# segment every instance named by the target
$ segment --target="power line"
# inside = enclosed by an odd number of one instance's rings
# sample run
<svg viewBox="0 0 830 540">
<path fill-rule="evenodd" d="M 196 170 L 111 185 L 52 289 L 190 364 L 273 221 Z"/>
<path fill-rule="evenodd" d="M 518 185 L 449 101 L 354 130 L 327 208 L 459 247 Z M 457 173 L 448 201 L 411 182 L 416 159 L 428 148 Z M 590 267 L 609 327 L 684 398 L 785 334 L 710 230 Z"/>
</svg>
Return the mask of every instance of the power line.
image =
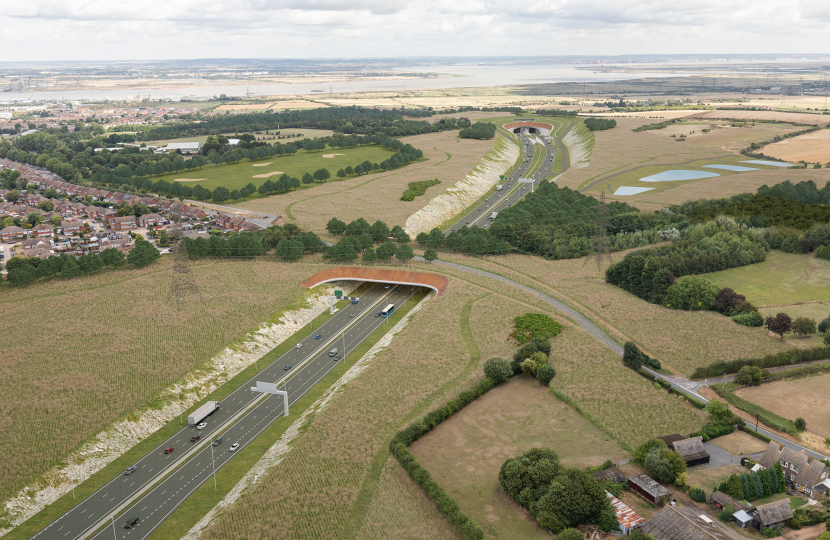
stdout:
<svg viewBox="0 0 830 540">
<path fill-rule="evenodd" d="M 175 298 L 176 309 L 180 311 L 183 301 L 189 296 L 197 297 L 204 307 L 205 303 L 200 291 L 190 271 L 189 258 L 187 250 L 187 244 L 183 237 L 183 233 L 180 220 L 176 218 L 171 235 L 178 239 L 174 251 L 173 275 L 171 281 L 171 285 L 167 301 L 170 302 L 171 298 Z"/>
<path fill-rule="evenodd" d="M 600 204 L 597 208 L 595 233 L 592 239 L 592 253 L 587 256 L 583 264 L 583 268 L 592 257 L 596 260 L 597 268 L 600 272 L 603 259 L 607 259 L 609 264 L 613 264 L 613 259 L 610 252 L 610 243 L 607 234 L 607 206 L 605 203 L 605 193 L 603 189 L 600 195 Z"/>
</svg>

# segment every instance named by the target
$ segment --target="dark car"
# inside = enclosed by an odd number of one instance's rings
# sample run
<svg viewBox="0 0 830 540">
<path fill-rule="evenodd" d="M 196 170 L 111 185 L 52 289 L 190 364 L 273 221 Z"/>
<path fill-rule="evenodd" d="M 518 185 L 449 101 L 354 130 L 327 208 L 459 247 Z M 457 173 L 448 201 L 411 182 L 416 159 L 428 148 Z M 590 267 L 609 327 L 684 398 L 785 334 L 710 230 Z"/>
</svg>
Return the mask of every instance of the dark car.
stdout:
<svg viewBox="0 0 830 540">
<path fill-rule="evenodd" d="M 193 436 L 195 437 L 191 437 L 190 442 L 192 442 L 194 443 L 198 441 L 203 437 L 201 436 Z"/>
<path fill-rule="evenodd" d="M 129 520 L 122 526 L 126 529 L 129 529 L 136 525 L 139 521 L 139 517 L 133 516 L 129 518 Z"/>
<path fill-rule="evenodd" d="M 217 446 L 223 442 L 223 439 L 220 437 L 213 441 L 212 446 Z"/>
<path fill-rule="evenodd" d="M 286 371 L 291 369 L 292 367 L 292 365 L 285 365 L 284 370 L 286 370 Z"/>
<path fill-rule="evenodd" d="M 381 313 L 379 312 L 375 314 L 375 317 L 380 317 L 381 315 Z"/>
<path fill-rule="evenodd" d="M 173 452 L 174 450 L 174 448 L 172 447 L 165 449 L 164 454 L 169 454 Z"/>
</svg>

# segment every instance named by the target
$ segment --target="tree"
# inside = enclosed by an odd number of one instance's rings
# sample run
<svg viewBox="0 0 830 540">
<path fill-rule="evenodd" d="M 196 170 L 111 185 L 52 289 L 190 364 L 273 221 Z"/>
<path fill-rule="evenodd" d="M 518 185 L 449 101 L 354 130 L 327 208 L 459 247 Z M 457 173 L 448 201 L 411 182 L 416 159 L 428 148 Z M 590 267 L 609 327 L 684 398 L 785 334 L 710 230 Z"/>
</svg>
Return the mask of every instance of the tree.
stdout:
<svg viewBox="0 0 830 540">
<path fill-rule="evenodd" d="M 555 536 L 557 540 L 585 540 L 585 536 L 578 529 L 570 528 L 564 530 Z"/>
<path fill-rule="evenodd" d="M 674 480 L 671 464 L 663 455 L 663 451 L 656 448 L 649 452 L 644 461 L 644 465 L 650 476 L 660 482 L 673 482 Z"/>
<path fill-rule="evenodd" d="M 128 262 L 138 267 L 146 266 L 160 257 L 159 251 L 151 244 L 145 241 L 141 241 L 136 243 L 132 250 L 129 253 L 127 258 Z"/>
<path fill-rule="evenodd" d="M 332 217 L 329 221 L 326 226 L 327 231 L 332 234 L 338 235 L 343 233 L 346 228 L 346 223 L 334 217 Z"/>
<path fill-rule="evenodd" d="M 627 367 L 636 371 L 642 366 L 642 353 L 634 342 L 629 341 L 624 344 L 623 364 Z"/>
<path fill-rule="evenodd" d="M 61 217 L 58 215 L 54 215 L 50 220 L 50 222 L 53 226 L 58 227 L 61 225 L 61 221 L 62 221 Z"/>
<path fill-rule="evenodd" d="M 298 260 L 302 257 L 305 250 L 304 244 L 299 240 L 288 238 L 283 238 L 278 244 L 275 251 L 276 255 L 288 260 Z"/>
<path fill-rule="evenodd" d="M 536 377 L 537 371 L 542 365 L 546 365 L 548 362 L 548 356 L 542 352 L 536 352 L 526 359 L 522 361 L 520 365 L 522 372 L 533 377 Z"/>
<path fill-rule="evenodd" d="M 61 276 L 64 278 L 74 278 L 81 274 L 81 270 L 74 258 L 70 256 L 71 257 L 67 257 L 65 261 L 61 267 Z"/>
<path fill-rule="evenodd" d="M 502 383 L 513 375 L 513 371 L 509 361 L 501 358 L 495 357 L 486 361 L 483 367 L 483 373 L 497 384 Z"/>
<path fill-rule="evenodd" d="M 372 262 L 376 260 L 377 258 L 376 251 L 372 248 L 370 247 L 363 250 L 362 260 L 365 262 Z"/>
<path fill-rule="evenodd" d="M 443 233 L 438 228 L 434 228 L 429 234 L 426 241 L 426 244 L 428 247 L 435 248 L 439 247 L 443 245 L 445 241 L 445 237 Z"/>
<path fill-rule="evenodd" d="M 537 370 L 536 377 L 538 381 L 547 387 L 555 376 L 555 371 L 553 367 L 548 364 L 545 364 L 540 366 Z"/>
<path fill-rule="evenodd" d="M 690 498 L 696 502 L 706 502 L 706 497 L 705 492 L 702 488 L 694 487 L 689 491 Z"/>
<path fill-rule="evenodd" d="M 717 286 L 705 278 L 695 275 L 687 275 L 676 280 L 675 283 L 668 288 L 662 302 L 665 307 L 676 309 L 693 310 L 711 310 L 714 305 L 716 296 L 719 290 Z"/>
<path fill-rule="evenodd" d="M 368 234 L 364 233 L 358 237 L 358 241 L 364 250 L 369 247 L 373 246 L 373 241 L 372 237 Z"/>
<path fill-rule="evenodd" d="M 747 386 L 756 386 L 760 385 L 763 379 L 763 375 L 761 369 L 756 366 L 744 366 L 737 373 L 734 380 L 736 384 Z"/>
<path fill-rule="evenodd" d="M 18 267 L 9 268 L 8 263 L 6 267 L 8 271 L 8 281 L 15 285 L 22 286 L 33 282 L 37 277 L 36 269 L 28 264 L 24 264 Z"/>
<path fill-rule="evenodd" d="M 824 319 L 819 323 L 817 327 L 818 333 L 823 334 L 827 333 L 830 329 L 830 317 Z"/>
<path fill-rule="evenodd" d="M 420 245 L 425 245 L 427 241 L 428 235 L 424 232 L 420 232 L 416 237 L 416 242 Z"/>
<path fill-rule="evenodd" d="M 401 244 L 397 249 L 395 256 L 398 259 L 406 263 L 415 256 L 412 249 L 408 244 Z"/>
<path fill-rule="evenodd" d="M 304 184 L 308 185 L 314 182 L 314 179 L 311 174 L 307 173 L 304 173 L 301 180 L 303 184 Z"/>
<path fill-rule="evenodd" d="M 720 520 L 728 524 L 730 520 L 735 511 L 735 507 L 731 505 L 727 505 L 719 512 L 718 517 Z"/>
<path fill-rule="evenodd" d="M 796 428 L 800 431 L 804 431 L 806 428 L 806 421 L 803 417 L 799 417 L 795 419 L 794 424 Z"/>
<path fill-rule="evenodd" d="M 9 202 L 14 203 L 18 202 L 21 196 L 19 191 L 15 189 L 12 189 L 4 196 L 5 200 Z"/>
<path fill-rule="evenodd" d="M 427 262 L 431 262 L 437 259 L 437 253 L 435 249 L 429 248 L 424 253 L 424 258 Z"/>
<path fill-rule="evenodd" d="M 658 448 L 661 450 L 668 447 L 663 440 L 654 438 L 646 441 L 639 447 L 635 453 L 634 460 L 637 463 L 643 464 L 646 457 L 654 448 Z"/>
<path fill-rule="evenodd" d="M 377 252 L 377 257 L 382 260 L 386 260 L 394 256 L 397 251 L 395 244 L 391 242 L 387 242 L 378 247 Z"/>
<path fill-rule="evenodd" d="M 54 207 L 54 203 L 50 200 L 46 200 L 39 203 L 38 204 L 38 208 L 44 211 L 49 212 L 53 211 Z"/>
<path fill-rule="evenodd" d="M 779 335 L 783 342 L 783 335 L 792 330 L 792 320 L 786 313 L 779 313 L 774 316 L 769 316 L 765 318 L 765 325 L 766 329 L 776 335 Z"/>
<path fill-rule="evenodd" d="M 369 234 L 373 237 L 374 241 L 378 243 L 386 241 L 389 237 L 391 233 L 390 229 L 383 221 L 377 220 L 371 227 Z"/>
<path fill-rule="evenodd" d="M 725 485 L 721 485 L 721 489 L 720 490 L 733 497 L 737 499 L 743 499 L 743 490 L 741 482 L 739 478 L 736 474 L 733 474 L 726 480 Z"/>
<path fill-rule="evenodd" d="M 240 192 L 241 191 L 235 189 L 235 190 L 231 191 L 230 194 L 230 198 L 234 200 L 239 200 L 242 196 Z M 264 194 L 267 190 L 264 190 L 265 186 L 261 186 L 262 193 Z M 215 198 L 216 194 L 214 191 L 214 196 Z"/>
<path fill-rule="evenodd" d="M 42 214 L 38 212 L 30 212 L 27 216 L 26 220 L 28 221 L 30 225 L 34 226 L 42 222 L 44 218 Z"/>
<path fill-rule="evenodd" d="M 792 324 L 792 331 L 796 334 L 800 336 L 804 336 L 814 334 L 816 333 L 817 327 L 815 319 L 804 317 L 797 317 Z"/>
<path fill-rule="evenodd" d="M 341 179 L 345 178 L 347 175 L 346 171 L 345 170 L 341 168 L 341 169 L 337 171 L 337 176 Z"/>
<path fill-rule="evenodd" d="M 220 186 L 215 189 L 213 193 L 212 198 L 215 203 L 220 204 L 227 201 L 230 197 L 230 193 L 228 189 L 224 186 Z"/>
</svg>

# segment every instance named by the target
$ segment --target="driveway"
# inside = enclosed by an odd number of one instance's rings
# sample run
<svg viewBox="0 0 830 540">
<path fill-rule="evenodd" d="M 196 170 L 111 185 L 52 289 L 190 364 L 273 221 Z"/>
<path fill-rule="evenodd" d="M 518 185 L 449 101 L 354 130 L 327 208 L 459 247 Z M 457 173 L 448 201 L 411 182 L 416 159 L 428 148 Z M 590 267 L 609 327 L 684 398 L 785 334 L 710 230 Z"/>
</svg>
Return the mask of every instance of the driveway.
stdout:
<svg viewBox="0 0 830 540">
<path fill-rule="evenodd" d="M 705 469 L 716 468 L 721 466 L 733 464 L 740 465 L 740 461 L 742 457 L 747 457 L 756 460 L 764 453 L 760 452 L 753 454 L 741 455 L 734 455 L 728 452 L 711 442 L 705 442 L 703 444 L 706 451 L 710 456 L 710 462 L 707 464 L 696 466 L 693 469 Z"/>
</svg>

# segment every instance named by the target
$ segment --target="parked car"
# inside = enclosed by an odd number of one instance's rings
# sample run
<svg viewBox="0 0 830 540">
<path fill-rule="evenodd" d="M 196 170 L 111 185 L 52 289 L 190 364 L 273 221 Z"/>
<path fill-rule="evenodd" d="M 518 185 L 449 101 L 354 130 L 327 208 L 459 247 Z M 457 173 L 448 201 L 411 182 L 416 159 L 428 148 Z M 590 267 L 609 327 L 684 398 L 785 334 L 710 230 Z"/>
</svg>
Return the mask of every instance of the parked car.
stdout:
<svg viewBox="0 0 830 540">
<path fill-rule="evenodd" d="M 172 447 L 165 449 L 164 454 L 171 454 L 174 450 L 174 448 Z"/>
<path fill-rule="evenodd" d="M 129 518 L 129 520 L 122 526 L 126 529 L 129 529 L 136 525 L 139 521 L 139 517 L 133 516 Z"/>
<path fill-rule="evenodd" d="M 137 469 L 137 467 L 133 465 L 133 466 L 128 467 L 124 472 L 123 474 L 126 475 L 130 475 L 136 471 Z"/>
<path fill-rule="evenodd" d="M 194 443 L 199 441 L 202 437 L 203 436 L 193 436 L 195 437 L 191 437 L 190 442 L 192 442 Z"/>
<path fill-rule="evenodd" d="M 293 366 L 291 365 L 285 365 L 284 370 L 290 370 Z"/>
<path fill-rule="evenodd" d="M 229 447 L 229 451 L 233 452 L 240 446 L 238 442 L 233 444 Z"/>
<path fill-rule="evenodd" d="M 207 425 L 207 423 L 205 422 L 200 422 L 196 427 L 197 431 L 198 430 L 204 429 Z"/>
</svg>

